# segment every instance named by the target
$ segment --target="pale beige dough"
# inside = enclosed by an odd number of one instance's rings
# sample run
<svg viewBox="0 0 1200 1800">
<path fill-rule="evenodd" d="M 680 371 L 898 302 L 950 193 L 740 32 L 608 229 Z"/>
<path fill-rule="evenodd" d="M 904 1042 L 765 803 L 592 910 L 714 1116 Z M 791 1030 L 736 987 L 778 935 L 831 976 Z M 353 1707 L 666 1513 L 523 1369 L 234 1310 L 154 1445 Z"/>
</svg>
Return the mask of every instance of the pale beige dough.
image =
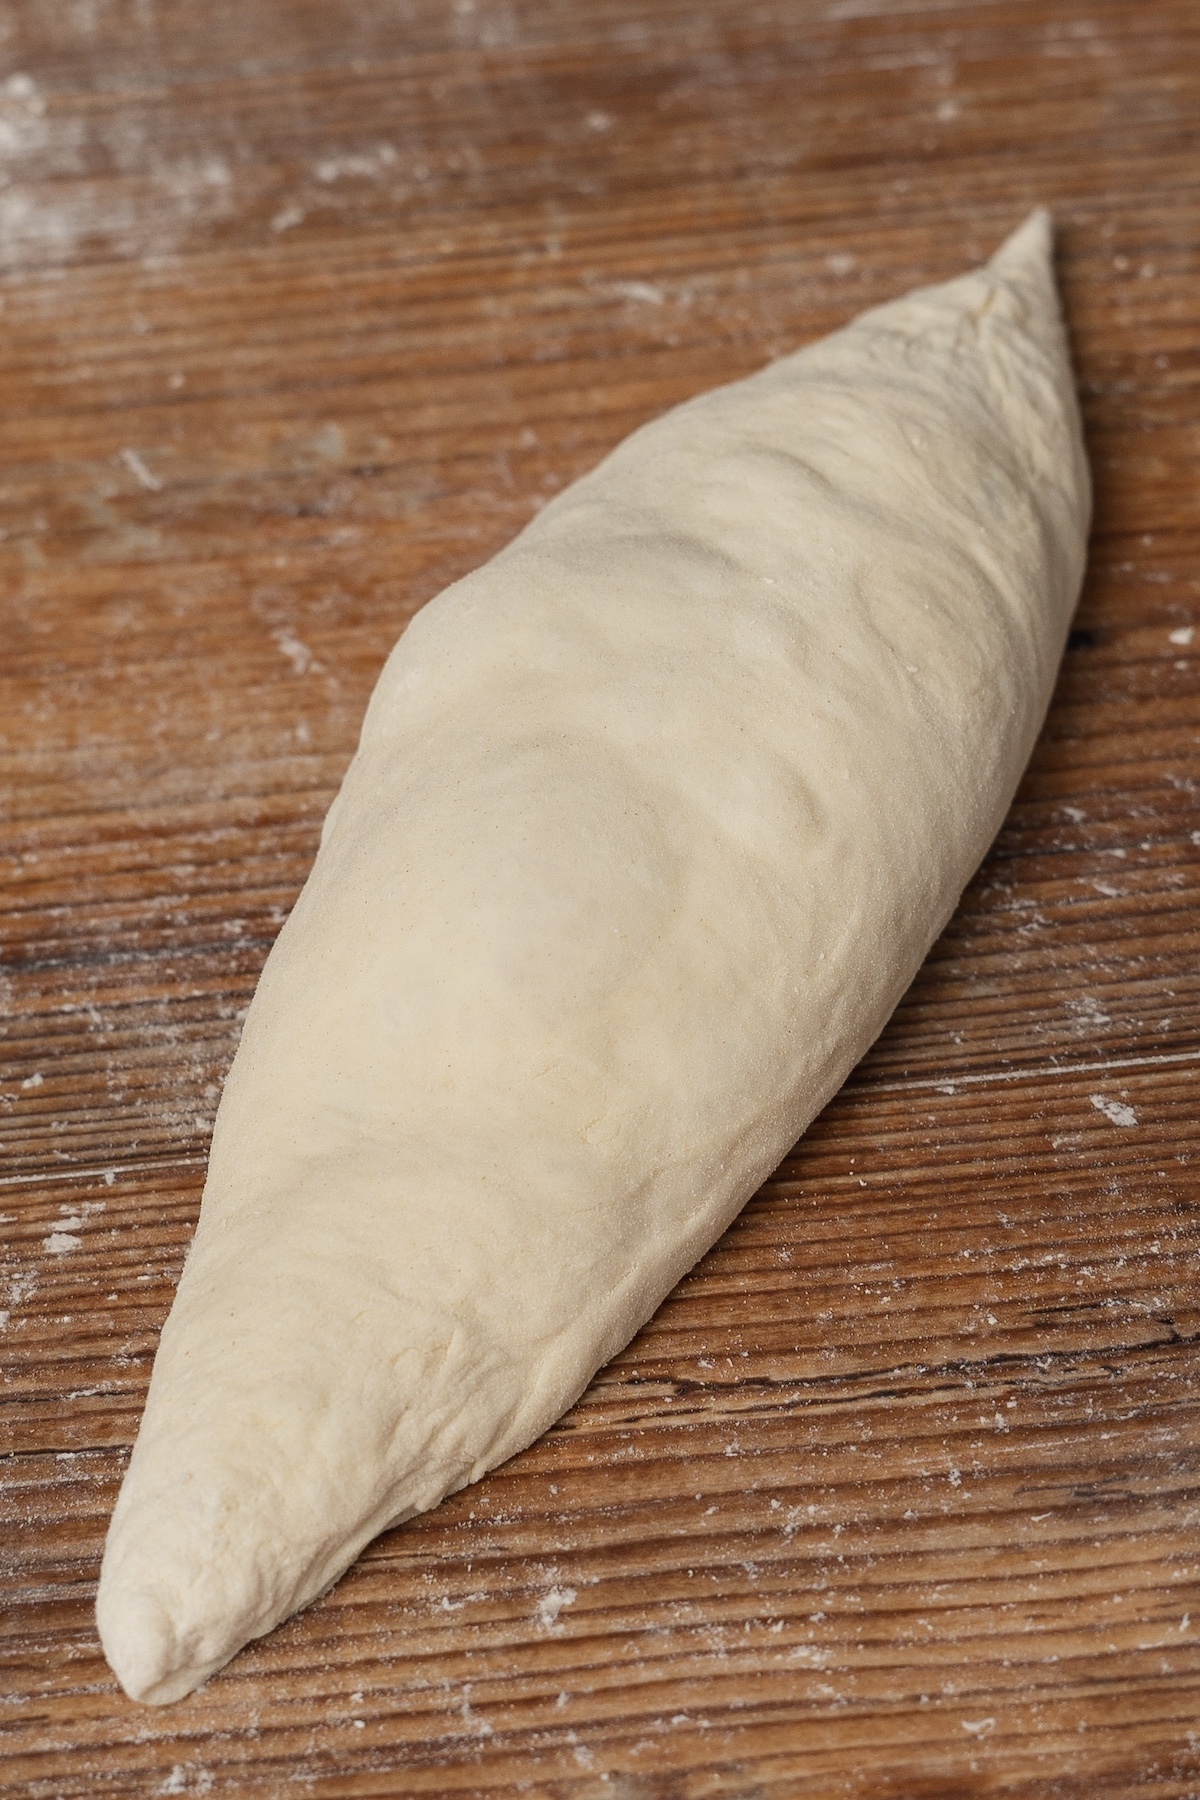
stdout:
<svg viewBox="0 0 1200 1800">
<path fill-rule="evenodd" d="M 526 1445 L 556 1419 L 721 1231 L 838 1087 L 889 1016 L 997 829 L 1040 727 L 1084 564 L 1090 489 L 1044 214 L 1035 214 L 984 269 L 870 312 L 840 333 L 647 425 L 541 513 L 510 546 L 419 614 L 384 668 L 311 875 L 267 962 L 220 1107 L 200 1222 L 157 1356 L 145 1416 L 109 1533 L 97 1610 L 106 1653 L 130 1695 L 157 1703 L 177 1698 L 332 1582 L 381 1528 L 428 1507 Z"/>
</svg>

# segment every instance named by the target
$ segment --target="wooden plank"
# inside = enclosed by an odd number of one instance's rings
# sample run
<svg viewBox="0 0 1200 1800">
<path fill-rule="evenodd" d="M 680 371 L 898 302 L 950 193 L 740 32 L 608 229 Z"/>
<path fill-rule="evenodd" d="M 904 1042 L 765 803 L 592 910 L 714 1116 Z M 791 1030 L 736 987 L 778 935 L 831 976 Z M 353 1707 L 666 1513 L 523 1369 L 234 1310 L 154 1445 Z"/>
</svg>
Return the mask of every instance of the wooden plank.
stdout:
<svg viewBox="0 0 1200 1800">
<path fill-rule="evenodd" d="M 1200 16 L 1186 0 L 697 0 L 217 1 L 55 9 L 16 0 L 0 44 L 0 608 L 0 1192 L 1 1786 L 35 1800 L 97 1794 L 534 1795 L 538 1800 L 961 1799 L 983 1795 L 1193 1800 L 1200 1791 L 1200 1408 L 1197 1403 L 1200 780 L 1200 360 Z M 551 1434 L 489 1479 L 376 1543 L 334 1592 L 180 1706 L 153 1713 L 124 1701 L 101 1659 L 90 1614 L 103 1535 L 197 1207 L 213 1109 L 262 960 L 303 879 L 381 660 L 409 616 L 638 422 L 903 290 L 981 258 L 1035 201 L 1052 203 L 1098 493 L 1091 572 L 1046 729 L 999 840 L 878 1046 L 735 1226 Z"/>
</svg>

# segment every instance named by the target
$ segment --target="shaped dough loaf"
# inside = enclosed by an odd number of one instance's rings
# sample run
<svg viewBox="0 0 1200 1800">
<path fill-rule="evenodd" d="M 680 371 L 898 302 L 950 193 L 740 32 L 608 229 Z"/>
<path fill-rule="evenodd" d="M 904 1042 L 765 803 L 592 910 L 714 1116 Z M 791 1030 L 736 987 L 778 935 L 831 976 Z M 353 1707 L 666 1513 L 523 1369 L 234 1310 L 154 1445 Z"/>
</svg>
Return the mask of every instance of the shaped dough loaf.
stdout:
<svg viewBox="0 0 1200 1800">
<path fill-rule="evenodd" d="M 1084 564 L 1090 486 L 1051 266 L 1049 219 L 1036 213 L 984 269 L 870 312 L 839 333 L 646 425 L 549 506 L 501 553 L 418 615 L 385 666 L 309 880 L 268 959 L 220 1105 L 201 1217 L 154 1367 L 144 1418 L 108 1535 L 97 1608 L 106 1653 L 130 1696 L 172 1701 L 332 1583 L 379 1530 L 429 1507 L 524 1447 L 556 1419 L 725 1227 L 823 1106 L 887 1020 L 998 828 L 1043 717 Z"/>
</svg>

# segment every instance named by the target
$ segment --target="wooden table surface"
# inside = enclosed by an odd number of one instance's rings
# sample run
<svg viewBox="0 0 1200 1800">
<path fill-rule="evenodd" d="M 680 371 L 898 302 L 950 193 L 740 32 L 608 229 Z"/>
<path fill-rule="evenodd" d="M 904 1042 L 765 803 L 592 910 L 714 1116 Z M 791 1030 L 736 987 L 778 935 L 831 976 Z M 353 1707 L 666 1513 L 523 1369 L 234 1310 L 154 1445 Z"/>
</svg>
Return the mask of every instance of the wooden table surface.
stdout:
<svg viewBox="0 0 1200 1800">
<path fill-rule="evenodd" d="M 0 13 L 0 1004 L 2 1447 L 0 1788 L 34 1800 L 90 1795 L 475 1796 L 556 1800 L 961 1800 L 996 1794 L 1078 1800 L 1200 1796 L 1200 1037 L 1200 9 L 1193 0 L 26 0 Z M 197 1208 L 214 1105 L 261 962 L 303 879 L 382 658 L 417 606 L 490 553 L 635 424 L 906 289 L 981 260 L 1035 202 L 1052 205 L 1098 494 L 1090 573 L 1048 723 L 999 841 L 879 1044 L 731 1231 L 554 1431 L 500 1472 L 376 1543 L 335 1590 L 177 1707 L 149 1711 L 120 1695 L 98 1651 L 91 1606 L 104 1532 Z"/>
</svg>

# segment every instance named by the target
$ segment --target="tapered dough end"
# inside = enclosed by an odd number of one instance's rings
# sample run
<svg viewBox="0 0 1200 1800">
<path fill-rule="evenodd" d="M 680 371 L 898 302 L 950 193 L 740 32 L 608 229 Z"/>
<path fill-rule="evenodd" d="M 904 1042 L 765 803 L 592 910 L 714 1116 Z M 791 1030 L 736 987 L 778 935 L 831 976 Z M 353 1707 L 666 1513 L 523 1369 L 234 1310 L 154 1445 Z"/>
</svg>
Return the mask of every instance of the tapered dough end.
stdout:
<svg viewBox="0 0 1200 1800">
<path fill-rule="evenodd" d="M 400 1291 L 404 1271 L 379 1250 L 397 1202 L 390 1189 L 381 1202 L 362 1166 L 345 1159 L 337 1186 L 305 1189 L 294 1169 L 285 1210 L 254 1193 L 241 1197 L 236 1230 L 222 1230 L 226 1174 L 218 1145 L 200 1220 L 171 1315 L 163 1330 L 142 1424 L 110 1526 L 100 1576 L 95 1614 L 105 1654 L 127 1695 L 146 1704 L 167 1704 L 196 1689 L 248 1643 L 321 1597 L 382 1529 L 429 1507 L 468 1479 L 537 1435 L 577 1393 L 552 1391 L 524 1425 L 520 1401 L 538 1385 L 517 1344 L 501 1355 L 476 1319 L 442 1316 Z"/>
<path fill-rule="evenodd" d="M 300 1489 L 306 1469 L 302 1448 L 292 1456 L 267 1450 L 261 1484 L 247 1473 L 249 1430 L 239 1428 L 235 1402 L 223 1438 L 215 1426 L 211 1455 L 203 1460 L 181 1456 L 183 1479 L 174 1485 L 162 1479 L 162 1454 L 151 1454 L 147 1473 L 133 1483 L 109 1533 L 96 1603 L 97 1625 L 105 1655 L 127 1696 L 142 1703 L 161 1705 L 177 1701 L 201 1685 L 244 1646 L 320 1596 L 390 1520 L 362 1503 L 341 1518 L 325 1496 L 326 1529 L 304 1544 L 301 1523 L 289 1510 L 275 1483 Z M 343 1485 L 354 1501 L 355 1469 L 349 1469 Z"/>
<path fill-rule="evenodd" d="M 1054 263 L 1054 227 L 1050 211 L 1038 206 L 998 248 L 985 267 L 987 276 L 1000 282 L 1017 303 L 1014 319 L 1044 353 L 1055 334 L 1065 343 L 1063 316 Z M 1068 359 L 1064 354 L 1059 371 L 1063 388 L 1063 405 L 1074 411 L 1076 407 L 1073 379 Z"/>
<path fill-rule="evenodd" d="M 216 1671 L 254 1632 L 246 1626 L 246 1583 L 234 1581 L 221 1592 L 221 1575 L 241 1562 L 250 1568 L 271 1556 L 266 1535 L 243 1513 L 241 1545 L 223 1545 L 204 1526 L 212 1506 L 195 1507 L 194 1482 L 184 1478 L 175 1490 L 153 1479 L 147 1493 L 136 1483 L 123 1495 L 107 1542 L 96 1604 L 97 1623 L 104 1652 L 124 1691 L 135 1701 L 161 1706 L 184 1697 Z M 213 1496 L 228 1479 L 217 1447 L 210 1478 Z"/>
<path fill-rule="evenodd" d="M 133 1700 L 152 1705 L 171 1704 L 196 1688 L 226 1660 L 224 1656 L 200 1665 L 184 1652 L 168 1612 L 153 1591 L 102 1591 L 97 1603 L 97 1622 L 105 1655 L 126 1694 Z"/>
<path fill-rule="evenodd" d="M 1004 275 L 1018 276 L 1039 266 L 1048 266 L 1053 253 L 1054 235 L 1052 216 L 1044 206 L 1033 210 L 1019 227 L 1007 238 L 990 259 L 990 265 L 993 270 Z"/>
</svg>

